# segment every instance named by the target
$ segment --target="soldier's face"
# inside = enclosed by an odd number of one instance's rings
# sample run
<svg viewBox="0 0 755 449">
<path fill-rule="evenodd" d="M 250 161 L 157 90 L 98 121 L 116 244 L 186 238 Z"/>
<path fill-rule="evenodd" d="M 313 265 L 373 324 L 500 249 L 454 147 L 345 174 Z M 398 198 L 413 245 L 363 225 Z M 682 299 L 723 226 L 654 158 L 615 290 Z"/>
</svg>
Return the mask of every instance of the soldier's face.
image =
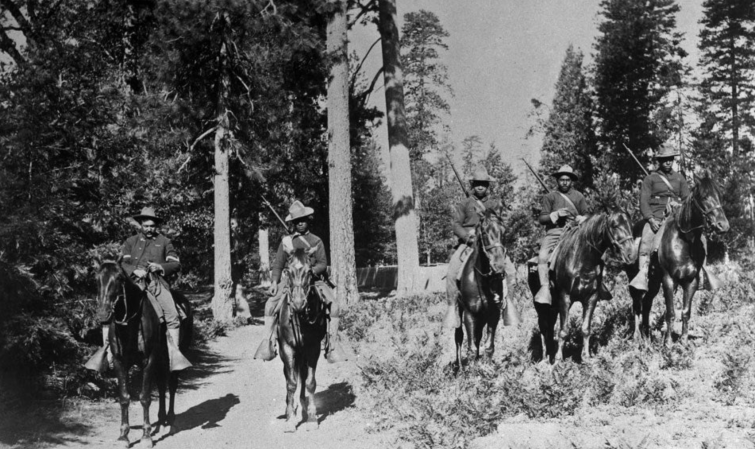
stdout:
<svg viewBox="0 0 755 449">
<path fill-rule="evenodd" d="M 659 158 L 658 160 L 661 170 L 666 173 L 670 173 L 673 167 L 673 158 Z"/>
<path fill-rule="evenodd" d="M 297 233 L 305 233 L 308 229 L 308 221 L 306 218 L 302 218 L 294 221 L 294 227 Z"/>
<path fill-rule="evenodd" d="M 142 232 L 144 233 L 146 237 L 151 238 L 155 236 L 157 230 L 156 223 L 152 220 L 146 219 L 148 220 L 144 220 L 141 224 Z"/>
<path fill-rule="evenodd" d="M 474 195 L 480 198 L 484 197 L 487 193 L 489 187 L 489 183 L 481 181 L 473 181 L 472 183 L 472 187 Z"/>
<path fill-rule="evenodd" d="M 562 176 L 558 178 L 558 187 L 560 191 L 564 193 L 568 192 L 571 188 L 573 182 L 570 176 Z"/>
</svg>

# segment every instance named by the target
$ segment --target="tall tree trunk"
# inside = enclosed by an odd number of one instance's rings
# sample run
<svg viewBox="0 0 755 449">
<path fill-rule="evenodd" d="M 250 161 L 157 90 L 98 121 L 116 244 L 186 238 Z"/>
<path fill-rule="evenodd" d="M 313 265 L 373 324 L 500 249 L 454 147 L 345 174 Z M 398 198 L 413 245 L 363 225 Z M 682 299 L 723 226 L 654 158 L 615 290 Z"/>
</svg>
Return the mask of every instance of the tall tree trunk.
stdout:
<svg viewBox="0 0 755 449">
<path fill-rule="evenodd" d="M 230 138 L 229 123 L 227 107 L 227 98 L 230 83 L 228 69 L 228 54 L 227 41 L 225 38 L 221 44 L 219 59 L 219 68 L 220 78 L 218 87 L 217 110 L 217 126 L 214 143 L 215 157 L 213 182 L 214 186 L 214 296 L 212 302 L 212 310 L 215 321 L 224 322 L 230 321 L 233 316 L 233 309 L 231 263 L 229 168 L 228 142 Z M 219 25 L 228 28 L 228 16 L 224 13 L 223 22 Z"/>
<path fill-rule="evenodd" d="M 258 231 L 258 238 L 259 270 L 259 285 L 265 287 L 270 286 L 270 268 L 269 245 L 269 230 L 266 228 L 260 227 Z M 262 223 L 262 214 L 260 214 L 260 223 Z"/>
<path fill-rule="evenodd" d="M 337 288 L 336 292 L 338 300 L 341 304 L 355 303 L 359 299 L 356 278 L 352 208 L 352 191 L 350 149 L 348 80 L 349 68 L 348 64 L 346 0 L 327 0 L 335 9 L 327 24 L 327 52 L 332 61 L 328 86 L 328 129 L 329 141 L 328 162 L 329 184 L 329 204 L 331 259 L 331 272 Z"/>
<path fill-rule="evenodd" d="M 398 278 L 397 295 L 404 296 L 413 293 L 417 287 L 419 260 L 417 229 L 417 218 L 414 204 L 403 90 L 403 76 L 400 58 L 399 34 L 397 26 L 396 0 L 379 0 L 379 27 L 382 43 L 384 78 L 390 158 L 392 201 L 396 235 L 398 266 Z"/>
</svg>

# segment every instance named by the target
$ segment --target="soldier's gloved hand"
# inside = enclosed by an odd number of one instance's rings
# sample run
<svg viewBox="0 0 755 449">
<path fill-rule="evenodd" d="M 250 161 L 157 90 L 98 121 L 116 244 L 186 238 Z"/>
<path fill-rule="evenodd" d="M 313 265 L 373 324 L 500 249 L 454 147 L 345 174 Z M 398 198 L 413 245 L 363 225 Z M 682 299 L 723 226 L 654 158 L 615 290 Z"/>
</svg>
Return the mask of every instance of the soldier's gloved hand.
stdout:
<svg viewBox="0 0 755 449">
<path fill-rule="evenodd" d="M 658 220 L 653 217 L 652 216 L 649 220 L 648 218 L 648 223 L 650 224 L 651 228 L 654 233 L 658 231 L 660 227 L 660 224 Z"/>
<path fill-rule="evenodd" d="M 583 215 L 578 215 L 575 219 L 578 225 L 582 224 L 587 218 L 587 216 Z"/>
<path fill-rule="evenodd" d="M 465 243 L 467 246 L 471 246 L 474 244 L 475 240 L 475 234 L 472 232 L 470 232 L 467 237 Z"/>
<path fill-rule="evenodd" d="M 559 213 L 558 211 L 554 211 L 549 214 L 551 221 L 555 224 L 558 222 L 559 218 Z"/>
<path fill-rule="evenodd" d="M 148 271 L 151 272 L 156 272 L 160 274 L 164 273 L 164 270 L 161 265 L 154 263 L 150 262 L 148 266 Z"/>
<path fill-rule="evenodd" d="M 569 217 L 572 215 L 570 211 L 566 208 L 562 208 L 557 211 L 559 217 Z"/>
<path fill-rule="evenodd" d="M 141 278 L 145 277 L 147 273 L 144 269 L 138 268 L 133 271 L 133 275 L 137 277 L 137 278 Z"/>
<path fill-rule="evenodd" d="M 275 296 L 278 290 L 278 286 L 277 282 L 273 282 L 270 287 L 269 290 L 269 295 L 271 296 Z"/>
</svg>

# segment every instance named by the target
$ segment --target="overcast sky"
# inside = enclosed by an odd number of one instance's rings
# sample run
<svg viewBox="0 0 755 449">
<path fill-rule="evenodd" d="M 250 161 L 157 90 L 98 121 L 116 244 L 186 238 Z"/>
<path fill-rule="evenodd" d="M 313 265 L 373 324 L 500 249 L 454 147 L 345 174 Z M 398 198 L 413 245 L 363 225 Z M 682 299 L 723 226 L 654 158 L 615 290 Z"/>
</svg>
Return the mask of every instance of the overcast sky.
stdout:
<svg viewBox="0 0 755 449">
<path fill-rule="evenodd" d="M 554 92 L 554 86 L 568 45 L 572 44 L 585 54 L 585 62 L 590 64 L 599 18 L 599 0 L 396 0 L 401 23 L 405 13 L 424 9 L 434 12 L 450 35 L 446 41 L 449 49 L 443 57 L 455 97 L 450 99 L 451 113 L 446 122 L 451 127 L 452 139 L 458 148 L 465 137 L 477 134 L 485 143 L 494 142 L 518 174 L 524 169 L 520 156 L 534 163 L 539 159 L 539 139 L 525 139 L 525 135 L 532 122 L 527 116 L 532 110 L 530 99 L 536 98 L 550 105 Z M 677 17 L 677 29 L 685 34 L 684 48 L 691 54 L 688 62 L 695 64 L 699 24 L 702 12 L 702 0 L 685 0 Z M 350 51 L 355 50 L 361 56 L 379 35 L 374 26 L 353 31 L 350 35 Z M 379 44 L 370 55 L 364 71 L 370 80 L 382 62 Z M 370 103 L 384 110 L 384 94 L 382 89 L 371 96 Z M 387 136 L 384 125 L 378 137 L 382 147 L 387 147 Z"/>
</svg>

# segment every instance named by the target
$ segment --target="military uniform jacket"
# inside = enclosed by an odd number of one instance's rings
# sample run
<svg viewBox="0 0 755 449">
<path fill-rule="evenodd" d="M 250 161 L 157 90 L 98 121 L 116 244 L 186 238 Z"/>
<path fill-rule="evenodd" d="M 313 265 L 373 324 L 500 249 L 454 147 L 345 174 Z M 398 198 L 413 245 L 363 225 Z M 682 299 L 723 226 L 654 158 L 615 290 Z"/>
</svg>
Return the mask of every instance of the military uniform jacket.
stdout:
<svg viewBox="0 0 755 449">
<path fill-rule="evenodd" d="M 136 268 L 146 269 L 150 262 L 158 264 L 164 269 L 163 277 L 167 277 L 179 271 L 180 269 L 180 263 L 178 255 L 169 239 L 161 234 L 156 235 L 153 239 L 148 239 L 143 233 L 139 233 L 126 240 L 122 247 L 121 253 L 123 258 L 122 265 L 125 270 L 130 276 Z"/>
<path fill-rule="evenodd" d="M 690 190 L 686 180 L 680 173 L 673 171 L 669 174 L 663 174 L 671 185 L 672 189 L 664 182 L 659 172 L 656 171 L 645 177 L 642 183 L 640 194 L 640 209 L 642 216 L 646 219 L 655 218 L 659 220 L 663 218 L 666 205 L 672 200 L 680 201 L 686 198 L 690 194 Z"/>
<path fill-rule="evenodd" d="M 469 197 L 457 204 L 454 209 L 453 226 L 453 232 L 462 242 L 466 241 L 471 230 L 478 224 L 479 220 L 478 212 L 481 208 L 477 201 L 482 203 L 486 209 L 494 209 L 502 207 L 502 202 L 498 199 L 492 199 L 488 195 L 479 200 L 474 195 L 470 195 Z"/>
<path fill-rule="evenodd" d="M 547 194 L 542 197 L 542 208 L 539 222 L 545 224 L 546 231 L 555 228 L 560 228 L 566 225 L 567 217 L 561 217 L 555 225 L 550 218 L 551 213 L 560 209 L 565 208 L 569 210 L 575 215 L 584 215 L 589 214 L 589 209 L 582 193 L 572 188 L 566 193 L 555 190 Z M 570 199 L 573 205 L 567 202 L 562 195 L 564 195 Z"/>
<path fill-rule="evenodd" d="M 315 276 L 319 276 L 327 271 L 327 258 L 323 242 L 319 237 L 309 232 L 302 234 L 295 233 L 290 236 L 293 250 L 300 249 L 306 250 L 309 254 L 309 261 L 312 271 Z M 272 266 L 271 280 L 277 284 L 280 280 L 282 272 L 285 267 L 288 260 L 288 254 L 285 243 L 282 241 L 278 248 L 275 259 Z"/>
</svg>

